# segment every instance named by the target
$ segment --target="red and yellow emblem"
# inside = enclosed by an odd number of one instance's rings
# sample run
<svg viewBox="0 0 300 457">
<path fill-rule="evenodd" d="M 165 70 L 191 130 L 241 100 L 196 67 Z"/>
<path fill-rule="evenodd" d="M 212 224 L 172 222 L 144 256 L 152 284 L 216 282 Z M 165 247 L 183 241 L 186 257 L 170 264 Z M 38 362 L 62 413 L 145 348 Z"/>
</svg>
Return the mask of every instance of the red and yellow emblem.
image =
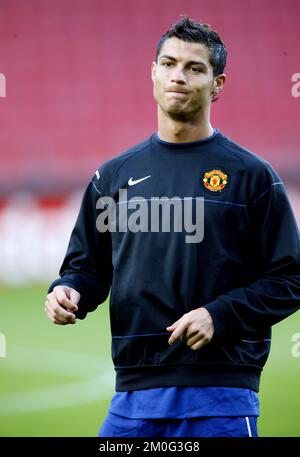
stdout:
<svg viewBox="0 0 300 457">
<path fill-rule="evenodd" d="M 203 183 L 206 189 L 207 189 L 213 192 L 222 191 L 225 187 L 226 186 L 228 181 L 228 177 L 225 173 L 220 170 L 216 169 L 204 173 Z"/>
</svg>

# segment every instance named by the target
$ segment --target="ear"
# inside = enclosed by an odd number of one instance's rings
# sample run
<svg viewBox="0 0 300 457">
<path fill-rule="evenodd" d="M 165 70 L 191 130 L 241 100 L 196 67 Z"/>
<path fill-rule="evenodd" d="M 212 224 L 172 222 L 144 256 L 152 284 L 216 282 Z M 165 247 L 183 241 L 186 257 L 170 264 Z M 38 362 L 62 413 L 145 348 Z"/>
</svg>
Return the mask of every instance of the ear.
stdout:
<svg viewBox="0 0 300 457">
<path fill-rule="evenodd" d="M 151 67 L 151 78 L 153 82 L 154 84 L 155 82 L 155 75 L 157 66 L 156 62 L 152 62 Z"/>
<path fill-rule="evenodd" d="M 214 97 L 222 91 L 226 80 L 226 75 L 224 74 L 220 74 L 216 77 L 215 78 L 213 82 L 212 93 L 212 94 Z"/>
</svg>

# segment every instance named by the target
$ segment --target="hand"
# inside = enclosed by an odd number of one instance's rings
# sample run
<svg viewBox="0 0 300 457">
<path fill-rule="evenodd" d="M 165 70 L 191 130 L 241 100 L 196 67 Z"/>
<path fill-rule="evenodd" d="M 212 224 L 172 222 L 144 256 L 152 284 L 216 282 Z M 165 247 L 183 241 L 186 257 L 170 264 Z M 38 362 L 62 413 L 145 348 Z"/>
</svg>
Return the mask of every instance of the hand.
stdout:
<svg viewBox="0 0 300 457">
<path fill-rule="evenodd" d="M 54 323 L 59 325 L 74 324 L 76 323 L 76 317 L 73 313 L 79 309 L 77 305 L 80 299 L 80 293 L 73 289 L 67 286 L 56 286 L 51 293 L 47 295 L 47 298 L 45 304 L 45 311 L 49 319 Z"/>
<path fill-rule="evenodd" d="M 214 327 L 212 319 L 209 312 L 205 308 L 201 307 L 185 314 L 177 321 L 167 328 L 167 331 L 172 332 L 168 342 L 170 345 L 174 344 L 176 340 L 181 339 L 193 350 L 198 350 L 211 341 L 214 333 Z"/>
</svg>

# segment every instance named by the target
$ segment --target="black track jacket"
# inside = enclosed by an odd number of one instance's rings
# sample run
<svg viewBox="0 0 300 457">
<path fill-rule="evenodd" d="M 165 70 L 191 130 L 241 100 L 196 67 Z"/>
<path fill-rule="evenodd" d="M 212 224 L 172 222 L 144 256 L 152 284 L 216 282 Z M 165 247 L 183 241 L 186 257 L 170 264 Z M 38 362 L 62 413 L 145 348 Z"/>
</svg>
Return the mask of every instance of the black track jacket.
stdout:
<svg viewBox="0 0 300 457">
<path fill-rule="evenodd" d="M 58 279 L 50 287 L 49 292 L 57 285 L 69 285 L 82 294 L 77 317 L 83 318 L 107 298 L 110 290 L 110 307 L 112 342 L 112 356 L 116 372 L 116 390 L 123 391 L 169 386 L 217 386 L 244 387 L 258 390 L 260 374 L 270 351 L 271 326 L 298 310 L 300 301 L 300 246 L 298 229 L 282 182 L 268 163 L 218 132 L 213 137 L 197 142 L 180 144 L 162 142 L 156 135 L 107 162 L 97 171 L 86 190 L 80 211 Z M 169 231 L 164 231 L 151 216 L 151 203 L 154 198 L 175 198 L 184 220 L 184 206 L 188 201 L 194 204 L 204 197 L 204 218 L 195 222 L 203 224 L 204 234 L 202 241 L 187 243 L 187 230 L 178 231 L 171 220 Z M 212 341 L 198 351 L 194 351 L 181 341 L 169 347 L 166 328 L 185 313 L 199 307 L 205 307 L 211 315 L 216 330 Z M 117 221 L 115 232 L 99 232 L 99 217 L 109 207 L 115 207 L 116 213 L 126 211 L 132 222 L 141 223 L 140 229 L 121 231 Z M 138 208 L 143 209 L 143 224 L 136 213 Z M 106 204 L 107 196 L 114 198 L 115 204 Z M 171 208 L 169 216 L 170 221 L 176 210 Z M 121 203 L 119 189 L 124 189 Z"/>
</svg>

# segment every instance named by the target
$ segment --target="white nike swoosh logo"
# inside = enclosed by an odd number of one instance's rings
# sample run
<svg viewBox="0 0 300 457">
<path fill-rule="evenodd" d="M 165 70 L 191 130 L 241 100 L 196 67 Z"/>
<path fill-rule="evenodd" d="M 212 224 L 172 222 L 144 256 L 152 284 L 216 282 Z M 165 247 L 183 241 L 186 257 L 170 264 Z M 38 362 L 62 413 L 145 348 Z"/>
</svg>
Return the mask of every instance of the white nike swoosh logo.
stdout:
<svg viewBox="0 0 300 457">
<path fill-rule="evenodd" d="M 128 181 L 128 185 L 133 186 L 131 185 L 135 185 L 151 177 L 151 175 L 135 180 L 133 180 L 132 176 Z"/>
</svg>

